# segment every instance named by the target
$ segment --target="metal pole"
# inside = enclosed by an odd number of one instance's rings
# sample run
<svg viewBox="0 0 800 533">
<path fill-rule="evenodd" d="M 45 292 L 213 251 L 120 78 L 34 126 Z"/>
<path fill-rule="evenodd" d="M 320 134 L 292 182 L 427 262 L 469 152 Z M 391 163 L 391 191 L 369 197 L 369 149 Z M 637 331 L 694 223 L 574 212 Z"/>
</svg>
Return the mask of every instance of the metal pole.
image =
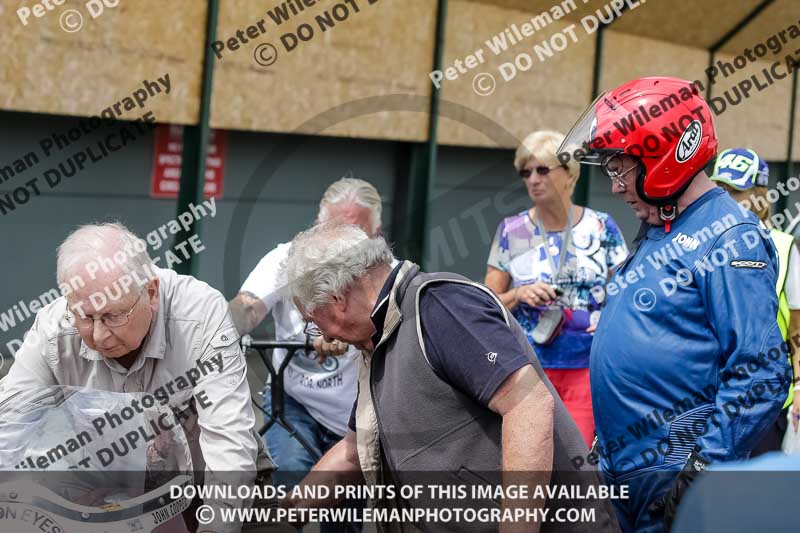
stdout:
<svg viewBox="0 0 800 533">
<path fill-rule="evenodd" d="M 427 167 L 427 179 L 425 185 L 424 198 L 420 197 L 420 223 L 422 230 L 419 240 L 422 260 L 420 265 L 424 268 L 427 261 L 426 253 L 427 249 L 427 230 L 429 203 L 435 185 L 437 162 L 437 148 L 438 120 L 440 105 L 440 91 L 433 88 L 431 94 L 429 117 Z M 443 62 L 443 54 L 445 43 L 445 35 L 447 4 L 447 0 L 438 0 L 434 56 L 434 70 L 440 70 Z"/>
<path fill-rule="evenodd" d="M 428 210 L 435 179 L 437 152 L 438 117 L 440 106 L 440 91 L 432 85 L 429 106 L 427 143 L 409 143 L 399 150 L 399 159 L 401 163 L 395 189 L 395 212 L 392 223 L 392 238 L 396 243 L 399 256 L 424 265 L 427 236 Z M 433 70 L 441 70 L 443 55 L 447 0 L 438 0 L 434 45 Z"/>
<path fill-rule="evenodd" d="M 713 50 L 709 50 L 709 61 L 708 68 L 706 71 L 706 101 L 708 102 L 711 98 L 712 94 L 712 90 L 713 80 L 711 74 L 711 69 L 714 67 L 715 53 Z"/>
<path fill-rule="evenodd" d="M 206 34 L 204 54 L 203 76 L 201 90 L 201 102 L 197 124 L 184 128 L 180 184 L 177 205 L 177 216 L 190 210 L 190 204 L 198 205 L 203 202 L 205 177 L 207 144 L 210 132 L 209 122 L 214 60 L 211 50 L 211 45 L 215 40 L 219 7 L 218 0 L 208 0 Z M 173 244 L 173 251 L 182 262 L 174 266 L 177 273 L 196 275 L 198 268 L 198 262 L 189 245 L 178 251 L 176 247 L 194 234 L 199 236 L 201 232 L 201 224 L 193 219 L 188 231 L 177 233 Z M 190 254 L 186 260 L 184 254 Z"/>
<path fill-rule="evenodd" d="M 793 71 L 792 80 L 789 119 L 787 154 L 785 166 L 785 174 L 778 180 L 785 184 L 788 178 L 792 176 L 793 172 L 793 149 L 797 100 L 798 78 L 798 69 L 800 65 Z M 776 204 L 776 212 L 781 213 L 785 211 L 788 200 L 785 195 L 780 195 Z"/>
</svg>

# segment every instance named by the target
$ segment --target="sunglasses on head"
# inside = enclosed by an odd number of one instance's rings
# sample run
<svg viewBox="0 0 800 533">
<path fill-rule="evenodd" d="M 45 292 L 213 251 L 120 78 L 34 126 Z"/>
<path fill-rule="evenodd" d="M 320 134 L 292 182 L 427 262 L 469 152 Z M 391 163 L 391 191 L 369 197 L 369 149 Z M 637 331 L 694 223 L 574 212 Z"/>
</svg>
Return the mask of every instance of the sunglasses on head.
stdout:
<svg viewBox="0 0 800 533">
<path fill-rule="evenodd" d="M 537 166 L 532 169 L 524 168 L 519 171 L 519 176 L 522 178 L 527 178 L 531 176 L 534 171 L 541 176 L 545 176 L 549 174 L 551 170 L 561 167 L 567 168 L 563 165 L 557 165 L 550 167 L 542 165 L 543 166 Z"/>
</svg>

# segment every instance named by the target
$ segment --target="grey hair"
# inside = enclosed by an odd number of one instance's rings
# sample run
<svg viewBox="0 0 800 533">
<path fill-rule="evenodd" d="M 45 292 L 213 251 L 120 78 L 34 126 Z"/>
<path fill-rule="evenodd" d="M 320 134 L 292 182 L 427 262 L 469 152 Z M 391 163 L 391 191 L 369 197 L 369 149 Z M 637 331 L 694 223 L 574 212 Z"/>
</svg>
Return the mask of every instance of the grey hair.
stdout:
<svg viewBox="0 0 800 533">
<path fill-rule="evenodd" d="M 84 269 L 90 276 L 94 277 L 88 266 L 95 262 L 95 273 L 101 270 L 109 271 L 117 267 L 127 274 L 135 274 L 137 284 L 152 278 L 154 265 L 147 251 L 147 244 L 120 222 L 82 225 L 75 230 L 59 245 L 57 253 L 57 280 L 60 285 L 66 283 L 67 276 L 78 268 Z"/>
<path fill-rule="evenodd" d="M 330 207 L 335 205 L 353 203 L 370 210 L 372 231 L 377 232 L 381 227 L 382 199 L 375 187 L 365 180 L 352 177 L 351 173 L 329 185 L 320 202 L 317 223 L 327 223 L 331 217 Z"/>
<path fill-rule="evenodd" d="M 389 246 L 382 236 L 370 237 L 360 227 L 353 225 L 336 226 L 323 224 L 314 227 L 297 235 L 292 242 L 289 254 L 284 264 L 291 295 L 307 313 L 311 313 L 317 308 L 330 302 L 334 296 L 343 294 L 353 282 L 366 274 L 374 267 L 382 265 L 391 265 L 394 258 Z"/>
</svg>

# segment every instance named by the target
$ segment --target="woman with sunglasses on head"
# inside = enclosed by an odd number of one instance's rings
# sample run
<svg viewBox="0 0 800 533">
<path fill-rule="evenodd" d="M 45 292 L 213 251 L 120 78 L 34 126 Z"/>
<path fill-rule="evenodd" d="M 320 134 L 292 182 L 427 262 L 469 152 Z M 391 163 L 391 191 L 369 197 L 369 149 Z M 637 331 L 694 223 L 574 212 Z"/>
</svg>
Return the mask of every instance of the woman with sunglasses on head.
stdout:
<svg viewBox="0 0 800 533">
<path fill-rule="evenodd" d="M 557 159 L 557 150 L 565 136 L 554 131 L 537 131 L 527 136 L 517 150 L 514 164 L 535 206 L 501 222 L 489 254 L 485 284 L 496 292 L 524 329 L 547 374 L 578 426 L 588 446 L 593 438 L 594 428 L 589 379 L 589 356 L 594 328 L 599 317 L 604 285 L 611 269 L 623 261 L 628 253 L 623 236 L 614 220 L 608 214 L 572 204 L 571 196 L 579 176 L 579 164 L 573 160 L 562 166 Z"/>
</svg>

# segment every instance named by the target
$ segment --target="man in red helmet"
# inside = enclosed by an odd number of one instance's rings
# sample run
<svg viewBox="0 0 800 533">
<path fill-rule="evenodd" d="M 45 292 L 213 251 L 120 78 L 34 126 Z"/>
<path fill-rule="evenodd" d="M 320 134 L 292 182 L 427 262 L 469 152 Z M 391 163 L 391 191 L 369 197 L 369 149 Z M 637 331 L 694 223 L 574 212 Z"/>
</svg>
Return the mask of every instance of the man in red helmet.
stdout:
<svg viewBox="0 0 800 533">
<path fill-rule="evenodd" d="M 612 192 L 623 198 L 643 224 L 636 248 L 607 284 L 605 306 L 591 350 L 590 369 L 596 436 L 590 459 L 597 460 L 608 482 L 629 486 L 630 500 L 615 502 L 623 531 L 661 531 L 669 527 L 680 497 L 696 474 L 712 462 L 744 459 L 781 410 L 791 373 L 777 321 L 776 254 L 768 233 L 759 229 L 758 220 L 713 184 L 703 170 L 716 154 L 717 142 L 711 112 L 694 85 L 676 78 L 653 77 L 632 81 L 600 96 L 576 123 L 559 150 L 562 161 L 572 156 L 587 164 L 596 164 L 612 179 Z"/>
</svg>

